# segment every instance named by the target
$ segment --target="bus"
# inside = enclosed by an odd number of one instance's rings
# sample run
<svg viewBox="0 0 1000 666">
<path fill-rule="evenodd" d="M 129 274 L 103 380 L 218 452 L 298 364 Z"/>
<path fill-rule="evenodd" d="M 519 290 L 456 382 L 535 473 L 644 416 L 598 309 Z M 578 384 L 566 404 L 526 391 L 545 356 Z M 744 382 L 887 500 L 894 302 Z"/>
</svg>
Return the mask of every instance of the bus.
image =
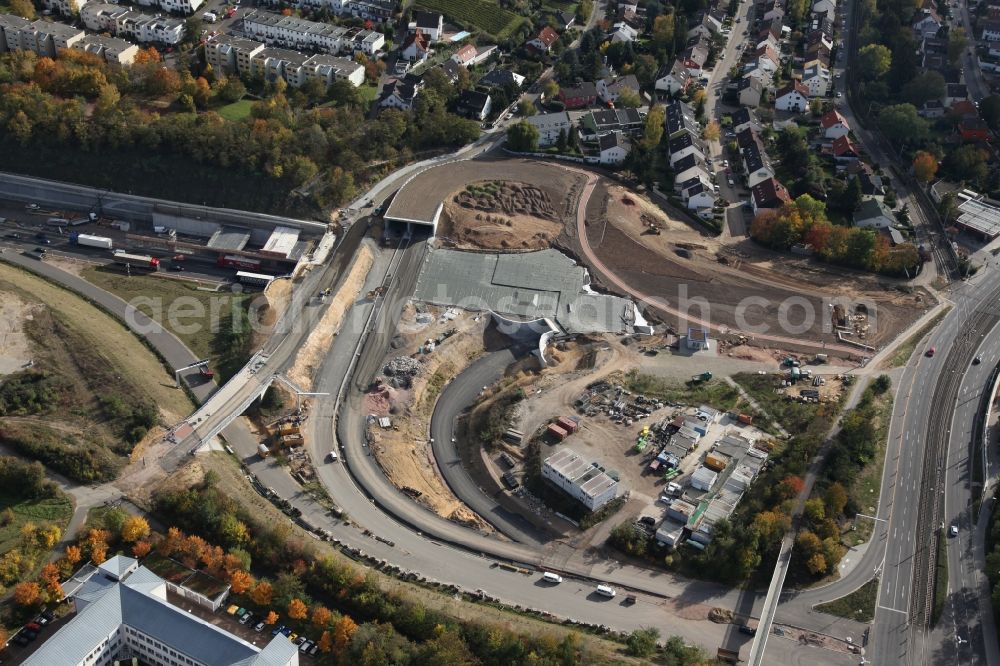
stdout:
<svg viewBox="0 0 1000 666">
<path fill-rule="evenodd" d="M 269 275 L 248 272 L 246 271 L 237 271 L 236 276 L 238 281 L 244 284 L 256 286 L 265 287 L 271 283 L 275 278 Z"/>
</svg>

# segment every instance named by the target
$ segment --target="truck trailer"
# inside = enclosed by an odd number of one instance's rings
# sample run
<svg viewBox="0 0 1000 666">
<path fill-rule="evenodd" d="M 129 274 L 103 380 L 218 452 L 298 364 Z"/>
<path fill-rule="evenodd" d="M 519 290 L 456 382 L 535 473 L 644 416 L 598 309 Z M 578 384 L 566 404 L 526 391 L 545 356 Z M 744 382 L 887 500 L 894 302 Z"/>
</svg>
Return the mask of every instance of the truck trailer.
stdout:
<svg viewBox="0 0 1000 666">
<path fill-rule="evenodd" d="M 75 245 L 99 248 L 110 250 L 113 248 L 113 241 L 111 238 L 79 233 L 72 233 L 69 238 L 71 244 Z"/>
<path fill-rule="evenodd" d="M 116 251 L 113 256 L 116 264 L 127 266 L 130 270 L 157 271 L 159 266 L 159 259 L 148 255 L 143 255 L 128 253 L 121 251 Z"/>
<path fill-rule="evenodd" d="M 256 271 L 260 268 L 262 261 L 251 258 L 235 255 L 219 255 L 217 262 L 218 266 L 222 267 L 226 267 Z"/>
</svg>

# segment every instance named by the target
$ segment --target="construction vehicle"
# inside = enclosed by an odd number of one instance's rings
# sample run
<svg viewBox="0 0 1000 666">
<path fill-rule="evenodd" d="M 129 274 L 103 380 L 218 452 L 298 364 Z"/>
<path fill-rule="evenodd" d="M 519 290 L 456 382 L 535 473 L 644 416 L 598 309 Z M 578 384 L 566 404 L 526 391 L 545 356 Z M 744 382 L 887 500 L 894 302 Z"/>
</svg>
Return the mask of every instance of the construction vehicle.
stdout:
<svg viewBox="0 0 1000 666">
<path fill-rule="evenodd" d="M 113 248 L 113 241 L 111 238 L 79 233 L 72 233 L 69 238 L 72 245 L 100 248 L 109 250 Z"/>
<path fill-rule="evenodd" d="M 709 370 L 705 372 L 692 376 L 691 381 L 693 383 L 701 383 L 712 379 L 713 375 Z"/>
<path fill-rule="evenodd" d="M 675 478 L 680 474 L 680 470 L 676 467 L 669 470 L 664 474 L 663 479 L 668 482 Z"/>
<path fill-rule="evenodd" d="M 384 295 L 386 291 L 386 286 L 380 286 L 375 289 L 370 291 L 366 294 L 366 299 L 369 300 L 374 300 L 374 299 Z"/>
</svg>

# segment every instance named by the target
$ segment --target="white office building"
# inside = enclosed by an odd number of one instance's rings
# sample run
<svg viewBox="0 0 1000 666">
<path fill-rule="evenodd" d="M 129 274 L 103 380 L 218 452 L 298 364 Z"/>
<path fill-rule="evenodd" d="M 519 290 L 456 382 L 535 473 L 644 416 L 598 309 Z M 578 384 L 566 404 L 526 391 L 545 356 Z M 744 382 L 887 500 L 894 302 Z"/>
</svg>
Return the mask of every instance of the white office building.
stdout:
<svg viewBox="0 0 1000 666">
<path fill-rule="evenodd" d="M 542 477 L 584 505 L 591 511 L 595 511 L 616 498 L 619 484 L 598 467 L 596 463 L 587 463 L 581 456 L 569 449 L 563 448 L 545 460 L 542 469 Z"/>
<path fill-rule="evenodd" d="M 84 583 L 68 593 L 75 601 L 76 615 L 23 662 L 27 666 L 109 666 L 119 659 L 123 662 L 136 658 L 141 663 L 156 666 L 298 666 L 298 648 L 282 635 L 273 638 L 261 649 L 169 603 L 166 582 L 131 558 L 116 556 L 96 568 L 92 567 Z"/>
</svg>

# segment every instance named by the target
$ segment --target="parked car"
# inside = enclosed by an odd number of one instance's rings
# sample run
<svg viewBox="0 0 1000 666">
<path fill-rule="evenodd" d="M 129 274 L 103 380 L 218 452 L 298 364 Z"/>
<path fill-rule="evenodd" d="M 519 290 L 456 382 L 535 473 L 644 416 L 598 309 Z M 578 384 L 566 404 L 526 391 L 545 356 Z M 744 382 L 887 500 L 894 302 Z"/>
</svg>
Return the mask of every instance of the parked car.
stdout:
<svg viewBox="0 0 1000 666">
<path fill-rule="evenodd" d="M 37 633 L 40 632 L 42 628 L 40 624 L 36 622 L 31 622 L 24 626 L 27 630 L 32 631 Z"/>
<path fill-rule="evenodd" d="M 751 636 L 755 636 L 757 632 L 756 628 L 749 626 L 745 624 L 741 624 L 739 627 L 740 632 Z"/>
<path fill-rule="evenodd" d="M 251 613 L 247 612 L 240 620 L 240 624 L 242 625 L 246 625 L 247 624 L 251 621 L 253 617 Z"/>
<path fill-rule="evenodd" d="M 254 631 L 260 633 L 264 629 L 266 625 L 263 621 L 261 621 L 254 626 Z"/>
<path fill-rule="evenodd" d="M 642 516 L 639 520 L 640 523 L 651 526 L 655 525 L 656 521 L 654 517 L 650 516 Z"/>
<path fill-rule="evenodd" d="M 272 636 L 277 636 L 279 633 L 283 633 L 286 628 L 285 625 L 279 625 L 272 630 Z"/>
<path fill-rule="evenodd" d="M 977 355 L 973 360 L 973 365 L 978 365 L 980 364 L 982 360 L 980 356 Z"/>
<path fill-rule="evenodd" d="M 959 532 L 959 527 L 955 524 L 951 524 L 949 532 L 952 537 L 953 537 L 957 536 Z"/>
</svg>

